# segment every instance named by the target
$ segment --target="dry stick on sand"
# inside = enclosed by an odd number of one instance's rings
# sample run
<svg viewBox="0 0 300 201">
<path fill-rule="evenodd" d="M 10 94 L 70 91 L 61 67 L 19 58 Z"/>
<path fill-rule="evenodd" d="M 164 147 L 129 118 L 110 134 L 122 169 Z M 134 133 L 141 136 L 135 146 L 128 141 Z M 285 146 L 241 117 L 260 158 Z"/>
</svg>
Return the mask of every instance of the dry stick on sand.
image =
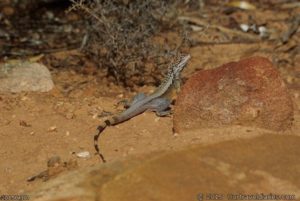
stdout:
<svg viewBox="0 0 300 201">
<path fill-rule="evenodd" d="M 290 38 L 296 33 L 300 25 L 300 14 L 296 16 L 291 20 L 291 23 L 288 29 L 285 33 L 283 33 L 281 37 L 281 41 L 283 44 L 287 43 Z"/>
<path fill-rule="evenodd" d="M 187 16 L 179 16 L 178 19 L 180 20 L 189 22 L 200 26 L 207 27 L 220 30 L 222 32 L 227 33 L 233 35 L 237 35 L 241 37 L 245 38 L 251 41 L 256 42 L 260 41 L 260 39 L 258 36 L 254 35 L 253 35 L 236 30 L 233 30 L 222 26 L 210 24 L 207 22 L 199 18 Z"/>
</svg>

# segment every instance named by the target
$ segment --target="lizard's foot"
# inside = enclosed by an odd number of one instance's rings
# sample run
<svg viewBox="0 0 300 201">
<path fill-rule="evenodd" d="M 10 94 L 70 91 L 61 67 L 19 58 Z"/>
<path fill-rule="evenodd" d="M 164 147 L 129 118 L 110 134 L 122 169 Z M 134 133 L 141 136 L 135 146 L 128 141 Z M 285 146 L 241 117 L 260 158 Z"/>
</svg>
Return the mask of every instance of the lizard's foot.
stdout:
<svg viewBox="0 0 300 201">
<path fill-rule="evenodd" d="M 161 117 L 170 116 L 172 113 L 173 112 L 169 109 L 168 109 L 164 111 L 156 111 L 156 115 L 159 117 Z"/>
<path fill-rule="evenodd" d="M 109 116 L 112 116 L 114 114 L 111 112 L 103 110 L 101 113 L 102 114 L 97 115 L 97 117 L 101 118 Z"/>
<path fill-rule="evenodd" d="M 129 102 L 127 99 L 123 99 L 123 100 L 117 102 L 116 107 L 117 107 L 122 104 L 125 109 L 129 108 L 131 104 Z"/>
</svg>

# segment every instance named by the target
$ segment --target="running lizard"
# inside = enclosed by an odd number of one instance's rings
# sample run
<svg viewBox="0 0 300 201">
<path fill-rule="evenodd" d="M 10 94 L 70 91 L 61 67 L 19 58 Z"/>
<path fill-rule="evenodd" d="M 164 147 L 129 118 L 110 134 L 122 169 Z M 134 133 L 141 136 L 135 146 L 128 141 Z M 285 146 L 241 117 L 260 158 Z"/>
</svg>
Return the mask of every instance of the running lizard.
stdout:
<svg viewBox="0 0 300 201">
<path fill-rule="evenodd" d="M 143 93 L 139 93 L 135 96 L 127 109 L 118 115 L 112 117 L 102 122 L 97 128 L 98 132 L 94 137 L 94 146 L 97 153 L 100 157 L 103 162 L 106 162 L 103 155 L 100 152 L 98 144 L 98 139 L 100 135 L 106 127 L 118 124 L 128 120 L 135 116 L 140 114 L 148 110 L 155 111 L 158 116 L 164 116 L 170 113 L 169 109 L 172 99 L 167 97 L 175 91 L 177 92 L 180 87 L 180 74 L 183 69 L 191 57 L 190 55 L 180 56 L 177 62 L 173 64 L 169 67 L 167 75 L 159 87 L 152 93 L 147 96 Z"/>
</svg>

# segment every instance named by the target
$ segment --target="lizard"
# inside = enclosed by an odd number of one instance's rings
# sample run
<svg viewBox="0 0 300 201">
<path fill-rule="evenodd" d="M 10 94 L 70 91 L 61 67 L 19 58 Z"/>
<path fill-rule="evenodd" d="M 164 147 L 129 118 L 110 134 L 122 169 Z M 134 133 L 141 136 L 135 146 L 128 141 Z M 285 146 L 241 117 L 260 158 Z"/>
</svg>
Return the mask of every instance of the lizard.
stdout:
<svg viewBox="0 0 300 201">
<path fill-rule="evenodd" d="M 98 139 L 106 127 L 116 125 L 123 122 L 128 120 L 135 116 L 139 115 L 147 110 L 155 111 L 157 116 L 167 116 L 170 112 L 169 107 L 172 101 L 168 96 L 172 95 L 172 93 L 179 91 L 181 82 L 180 78 L 180 74 L 183 69 L 186 65 L 191 56 L 189 55 L 181 55 L 177 61 L 169 66 L 167 75 L 159 86 L 155 91 L 147 96 L 143 93 L 139 93 L 134 97 L 126 110 L 119 114 L 111 117 L 104 121 L 97 127 L 98 133 L 94 137 L 94 146 L 97 153 L 95 154 L 99 155 L 101 160 L 105 163 L 106 161 L 104 157 L 100 152 L 98 144 Z"/>
</svg>

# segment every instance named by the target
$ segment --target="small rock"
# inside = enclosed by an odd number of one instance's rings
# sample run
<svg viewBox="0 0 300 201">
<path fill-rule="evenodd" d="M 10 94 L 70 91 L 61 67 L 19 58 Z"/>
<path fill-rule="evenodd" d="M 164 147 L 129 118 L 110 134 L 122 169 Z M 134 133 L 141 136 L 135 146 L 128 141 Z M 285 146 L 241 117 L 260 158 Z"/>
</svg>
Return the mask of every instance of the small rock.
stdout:
<svg viewBox="0 0 300 201">
<path fill-rule="evenodd" d="M 250 26 L 247 24 L 240 24 L 240 27 L 243 32 L 248 32 Z"/>
<path fill-rule="evenodd" d="M 52 156 L 47 162 L 47 169 L 42 171 L 39 173 L 29 177 L 27 179 L 28 182 L 32 182 L 37 179 L 41 179 L 44 181 L 46 181 L 50 179 L 51 178 L 55 177 L 61 173 L 65 171 L 67 171 L 75 169 L 78 167 L 77 161 L 73 159 L 71 159 L 68 161 L 62 161 L 60 157 L 58 156 Z"/>
<path fill-rule="evenodd" d="M 70 132 L 68 131 L 66 131 L 66 136 L 69 136 L 70 134 Z"/>
<path fill-rule="evenodd" d="M 178 96 L 176 103 L 174 114 L 174 129 L 177 133 L 185 130 L 234 125 L 252 126 L 274 130 L 284 130 L 291 127 L 293 116 L 293 104 L 287 88 L 281 78 L 279 73 L 268 59 L 261 57 L 254 57 L 235 62 L 229 63 L 215 69 L 202 71 L 196 73 L 186 82 Z"/>
<path fill-rule="evenodd" d="M 26 127 L 30 127 L 32 126 L 23 120 L 22 119 L 19 123 L 20 126 Z"/>
<path fill-rule="evenodd" d="M 90 153 L 87 151 L 82 151 L 77 153 L 76 152 L 76 156 L 80 158 L 90 158 Z"/>
<path fill-rule="evenodd" d="M 157 117 L 153 120 L 156 122 L 158 122 L 160 119 L 160 117 Z"/>
<path fill-rule="evenodd" d="M 53 167 L 57 166 L 62 163 L 61 158 L 58 156 L 54 156 L 50 158 L 47 162 L 47 167 Z"/>
<path fill-rule="evenodd" d="M 0 65 L 0 91 L 5 92 L 13 92 L 15 93 L 23 91 L 29 91 L 46 92 L 52 89 L 54 85 L 49 71 L 46 66 L 38 63 L 33 63 L 26 61 L 27 62 L 17 61 L 15 62 L 8 62 Z"/>
<path fill-rule="evenodd" d="M 55 126 L 50 126 L 52 127 L 48 128 L 48 132 L 56 132 L 57 131 L 57 127 Z"/>
<path fill-rule="evenodd" d="M 124 94 L 120 94 L 116 97 L 121 98 L 125 97 L 124 96 Z"/>
<path fill-rule="evenodd" d="M 20 99 L 23 101 L 26 101 L 30 99 L 26 96 L 24 96 Z"/>
<path fill-rule="evenodd" d="M 70 112 L 68 112 L 65 116 L 68 120 L 69 118 L 69 120 L 74 118 L 75 117 L 74 113 Z"/>
</svg>

